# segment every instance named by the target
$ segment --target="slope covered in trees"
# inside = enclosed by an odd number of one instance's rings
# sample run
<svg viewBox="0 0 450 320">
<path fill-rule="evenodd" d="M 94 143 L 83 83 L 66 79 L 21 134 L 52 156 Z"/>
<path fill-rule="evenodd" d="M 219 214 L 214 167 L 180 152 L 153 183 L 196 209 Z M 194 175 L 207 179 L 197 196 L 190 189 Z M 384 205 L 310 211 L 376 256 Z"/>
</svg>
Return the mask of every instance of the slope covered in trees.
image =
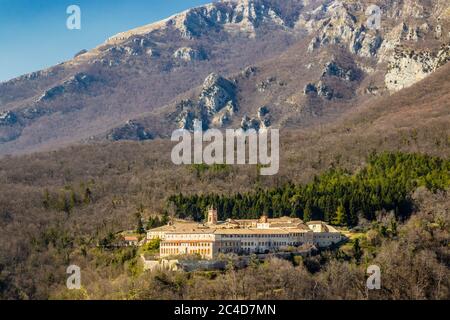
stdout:
<svg viewBox="0 0 450 320">
<path fill-rule="evenodd" d="M 432 191 L 444 190 L 450 186 L 450 161 L 425 155 L 397 153 L 383 153 L 376 155 L 371 155 L 367 166 L 358 172 L 351 174 L 344 170 L 334 168 L 314 178 L 312 182 L 305 185 L 296 185 L 292 183 L 288 183 L 281 187 L 247 193 L 237 193 L 231 196 L 212 194 L 186 196 L 182 194 L 171 196 L 168 201 L 175 206 L 175 214 L 182 218 L 192 218 L 196 220 L 202 220 L 208 207 L 212 205 L 217 208 L 221 219 L 233 218 L 237 219 L 248 218 L 258 218 L 263 212 L 270 217 L 290 216 L 302 218 L 306 221 L 320 219 L 338 225 L 355 226 L 358 222 L 358 217 L 362 217 L 368 220 L 374 220 L 376 211 L 387 210 L 393 210 L 398 218 L 405 218 L 412 212 L 413 206 L 410 196 L 411 192 L 421 185 Z"/>
<path fill-rule="evenodd" d="M 257 190 L 276 190 L 291 182 L 297 185 L 312 185 L 314 178 L 333 168 L 344 170 L 342 175 L 349 181 L 350 172 L 356 174 L 366 167 L 368 155 L 385 151 L 426 154 L 448 160 L 450 156 L 449 97 L 448 82 L 449 66 L 440 69 L 421 83 L 385 98 L 381 97 L 374 103 L 362 106 L 332 124 L 301 130 L 283 130 L 280 136 L 280 173 L 274 177 L 261 177 L 254 166 L 205 167 L 176 166 L 170 161 L 173 144 L 163 140 L 140 142 L 92 143 L 68 147 L 57 151 L 0 158 L 0 288 L 0 299 L 46 299 L 54 293 L 57 286 L 65 286 L 67 265 L 75 263 L 83 269 L 83 282 L 93 284 L 89 292 L 91 297 L 106 298 L 111 291 L 109 279 L 125 278 L 127 265 L 134 266 L 135 260 L 124 261 L 128 253 L 97 250 L 95 245 L 112 234 L 136 228 L 136 212 L 143 208 L 142 215 L 145 225 L 154 226 L 153 218 L 162 217 L 169 197 L 180 192 L 185 196 L 209 193 L 230 197 L 236 193 L 252 196 Z M 423 239 L 434 233 L 434 229 L 425 232 L 418 226 L 411 232 L 418 237 L 411 240 L 421 246 Z M 144 281 L 149 291 L 145 298 L 150 298 L 160 290 L 145 276 Z M 408 259 L 401 274 L 413 285 L 416 278 L 404 275 L 411 270 Z M 345 288 L 336 288 L 330 291 L 334 297 L 345 297 Z M 197 297 L 220 297 L 208 291 L 198 292 Z M 404 281 L 396 282 L 393 277 L 392 290 L 403 288 Z M 440 245 L 441 257 L 448 249 L 448 241 Z M 94 286 L 103 286 L 105 290 L 100 294 L 94 294 Z M 338 211 L 347 214 L 344 202 Z M 188 298 L 187 294 L 176 293 L 177 297 Z M 424 183 L 426 175 L 418 173 L 422 180 L 420 184 Z M 397 268 L 397 261 L 392 261 L 393 269 Z M 390 258 L 387 249 L 385 256 L 387 262 Z M 321 298 L 314 294 L 305 298 Z M 442 202 L 448 212 L 448 202 Z M 433 203 L 427 213 L 439 203 Z M 199 212 L 198 219 L 202 219 L 203 212 Z M 429 246 L 434 251 L 436 242 Z M 230 286 L 224 282 L 224 291 Z M 444 236 L 448 238 L 448 225 Z M 109 261 L 118 261 L 116 266 Z M 424 269 L 420 264 L 416 270 Z"/>
<path fill-rule="evenodd" d="M 136 253 L 129 248 L 125 252 L 119 251 L 115 253 L 116 257 L 109 262 L 108 253 L 99 254 L 91 250 L 86 254 L 91 264 L 108 264 L 119 268 L 117 261 L 121 261 L 124 266 L 121 276 L 111 272 L 111 280 L 106 281 L 98 271 L 88 269 L 84 274 L 84 284 L 82 290 L 69 291 L 62 284 L 53 291 L 52 298 L 77 299 L 216 299 L 220 300 L 235 299 L 263 300 L 268 299 L 414 299 L 449 299 L 450 280 L 448 247 L 449 233 L 449 200 L 448 191 L 434 194 L 424 188 L 420 188 L 412 194 L 417 207 L 411 218 L 404 222 L 396 223 L 394 217 L 384 214 L 378 214 L 376 220 L 363 226 L 357 237 L 350 239 L 349 243 L 333 252 L 325 250 L 316 255 L 302 258 L 298 257 L 288 260 L 282 260 L 271 258 L 264 261 L 253 259 L 249 267 L 242 269 L 234 267 L 233 257 L 229 257 L 229 267 L 224 271 L 202 272 L 144 271 L 135 263 Z M 366 290 L 367 266 L 374 264 L 380 266 L 382 286 L 380 290 Z"/>
</svg>

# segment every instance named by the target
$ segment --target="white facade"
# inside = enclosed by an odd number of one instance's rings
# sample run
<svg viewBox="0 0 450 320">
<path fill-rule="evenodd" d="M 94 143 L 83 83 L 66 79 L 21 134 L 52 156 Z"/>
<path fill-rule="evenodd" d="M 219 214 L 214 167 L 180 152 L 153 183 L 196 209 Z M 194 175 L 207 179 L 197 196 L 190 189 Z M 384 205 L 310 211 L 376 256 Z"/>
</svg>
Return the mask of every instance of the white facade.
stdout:
<svg viewBox="0 0 450 320">
<path fill-rule="evenodd" d="M 327 247 L 334 244 L 339 242 L 342 240 L 342 236 L 340 232 L 333 227 L 328 225 L 321 221 L 314 221 L 307 223 L 308 227 L 313 231 L 314 239 L 314 244 L 319 247 Z"/>
<path fill-rule="evenodd" d="M 169 256 L 184 255 L 199 254 L 203 258 L 209 259 L 213 258 L 215 246 L 216 238 L 214 234 L 208 233 L 194 233 L 167 233 L 164 240 L 160 243 L 160 256 L 163 257 Z"/>
<path fill-rule="evenodd" d="M 218 231 L 218 252 L 225 252 L 247 253 L 262 253 L 281 250 L 289 247 L 300 246 L 304 244 L 313 244 L 312 232 L 304 232 L 297 230 L 290 232 L 282 230 L 256 229 L 249 229 L 247 233 L 244 229 L 234 233 L 232 230 L 225 233 Z"/>
<path fill-rule="evenodd" d="M 217 212 L 211 208 L 207 224 L 200 224 L 191 222 L 181 221 L 149 231 L 147 237 L 148 239 L 161 238 L 160 257 L 197 254 L 206 259 L 211 259 L 219 254 L 234 253 L 241 254 L 262 253 L 282 251 L 290 247 L 296 247 L 306 244 L 315 245 L 319 247 L 327 247 L 342 240 L 341 234 L 334 228 L 320 221 L 311 222 L 305 225 L 300 219 L 286 217 L 275 219 L 270 219 L 263 217 L 259 220 L 231 220 L 227 222 L 217 222 Z"/>
</svg>

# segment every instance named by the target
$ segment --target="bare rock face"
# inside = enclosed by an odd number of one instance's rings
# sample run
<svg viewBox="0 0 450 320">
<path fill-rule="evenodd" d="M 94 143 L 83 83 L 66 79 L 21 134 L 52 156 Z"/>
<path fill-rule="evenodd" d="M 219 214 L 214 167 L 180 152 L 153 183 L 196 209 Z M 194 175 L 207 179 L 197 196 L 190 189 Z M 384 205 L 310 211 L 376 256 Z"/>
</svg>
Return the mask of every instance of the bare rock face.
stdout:
<svg viewBox="0 0 450 320">
<path fill-rule="evenodd" d="M 219 128 L 235 125 L 242 115 L 249 114 L 249 118 L 243 122 L 244 127 L 263 127 L 272 124 L 303 126 L 306 122 L 299 110 L 308 116 L 324 114 L 336 104 L 347 104 L 364 95 L 364 100 L 409 86 L 425 77 L 448 61 L 448 46 L 438 50 L 441 44 L 450 42 L 448 0 L 385 0 L 375 1 L 382 11 L 382 27 L 375 31 L 367 23 L 366 8 L 371 3 L 361 0 L 224 0 L 191 9 L 158 22 L 120 33 L 92 50 L 79 52 L 74 59 L 48 69 L 29 74 L 0 84 L 0 105 L 3 113 L 0 119 L 0 128 L 3 141 L 17 140 L 10 143 L 0 144 L 0 153 L 33 150 L 39 145 L 49 143 L 57 147 L 69 142 L 83 141 L 88 134 L 97 135 L 101 130 L 103 139 L 113 128 L 109 126 L 125 116 L 129 119 L 140 119 L 135 123 L 131 123 L 116 132 L 116 137 L 146 137 L 138 123 L 146 123 L 155 135 L 164 136 L 168 125 L 192 130 L 195 122 L 202 121 L 204 128 L 214 127 Z M 255 114 L 255 106 L 271 105 L 269 116 L 261 109 Z M 149 111 L 155 121 L 151 124 L 145 121 Z M 303 75 L 298 75 L 299 65 L 308 69 Z M 181 96 L 189 99 L 177 102 L 172 99 Z M 71 123 L 80 124 L 69 130 L 65 127 Z M 56 141 L 50 137 L 55 135 L 61 138 Z M 207 73 L 220 71 L 221 75 Z M 239 119 L 235 118 L 239 107 Z M 14 115 L 4 113 L 11 110 Z"/>
<path fill-rule="evenodd" d="M 235 107 L 231 104 L 227 104 L 223 109 L 216 113 L 210 121 L 211 125 L 215 127 L 221 128 L 223 127 L 231 121 L 235 112 Z"/>
<path fill-rule="evenodd" d="M 53 98 L 63 94 L 65 91 L 65 89 L 63 85 L 59 85 L 49 89 L 43 93 L 41 97 L 39 97 L 38 102 L 43 101 L 49 100 Z"/>
<path fill-rule="evenodd" d="M 336 94 L 335 90 L 333 88 L 322 81 L 319 81 L 318 86 L 317 84 L 318 91 L 318 95 L 326 99 L 330 100 L 334 98 L 340 98 L 340 94 Z"/>
<path fill-rule="evenodd" d="M 176 28 L 184 38 L 191 39 L 196 38 L 211 29 L 220 29 L 230 33 L 239 33 L 246 34 L 250 37 L 256 37 L 257 28 L 262 24 L 266 24 L 283 28 L 286 24 L 283 18 L 275 11 L 273 7 L 265 5 L 264 1 L 256 0 L 246 0 L 244 1 L 233 1 L 207 5 L 189 10 L 169 20 L 167 24 Z"/>
<path fill-rule="evenodd" d="M 112 141 L 127 140 L 141 141 L 145 140 L 149 140 L 154 138 L 151 132 L 145 128 L 142 124 L 132 120 L 130 120 L 123 126 L 115 129 L 108 135 L 108 139 Z"/>
<path fill-rule="evenodd" d="M 259 108 L 257 113 L 257 117 L 260 123 L 259 127 L 261 128 L 259 129 L 265 129 L 269 128 L 272 124 L 272 120 L 270 115 L 270 111 L 268 107 L 267 106 L 263 106 Z"/>
<path fill-rule="evenodd" d="M 210 122 L 218 126 L 222 126 L 232 117 L 234 112 L 237 110 L 237 106 L 234 83 L 212 72 L 205 80 L 202 91 L 200 95 L 198 103 L 201 110 L 210 118 Z"/>
<path fill-rule="evenodd" d="M 217 74 L 212 73 L 204 81 L 201 92 L 196 102 L 190 99 L 181 101 L 176 107 L 177 111 L 176 122 L 179 128 L 193 130 L 196 121 L 201 121 L 204 129 L 211 127 L 222 127 L 230 121 L 237 110 L 237 103 L 235 91 L 235 84 L 227 79 Z"/>
<path fill-rule="evenodd" d="M 72 93 L 78 93 L 82 90 L 86 89 L 95 81 L 94 77 L 84 73 L 78 73 L 65 81 L 61 84 L 51 88 L 42 94 L 37 101 L 38 102 L 50 100 L 63 94 L 67 92 Z"/>
<path fill-rule="evenodd" d="M 356 33 L 354 38 L 352 42 L 351 50 L 350 51 L 354 53 L 363 57 L 372 57 L 376 56 L 381 46 L 383 39 L 380 34 L 376 33 L 375 34 L 367 32 L 365 28 L 361 27 Z"/>
<path fill-rule="evenodd" d="M 268 107 L 267 106 L 263 106 L 258 109 L 258 118 L 262 119 L 266 117 L 270 112 Z"/>
<path fill-rule="evenodd" d="M 191 47 L 183 47 L 178 49 L 174 52 L 173 57 L 174 58 L 178 60 L 182 60 L 187 62 L 194 61 L 198 61 L 205 60 L 206 56 L 202 51 L 190 48 Z"/>
<path fill-rule="evenodd" d="M 258 69 L 256 67 L 252 66 L 248 66 L 241 72 L 241 76 L 246 79 L 247 79 L 253 76 L 257 73 Z"/>
<path fill-rule="evenodd" d="M 18 118 L 15 113 L 10 111 L 0 112 L 0 143 L 11 141 L 17 138 L 21 134 L 22 128 L 18 122 Z"/>
<path fill-rule="evenodd" d="M 246 115 L 242 118 L 241 123 L 241 129 L 245 131 L 252 130 L 259 131 L 259 130 L 268 128 L 271 126 L 271 122 L 269 118 L 260 119 L 256 118 L 251 118 Z"/>
<path fill-rule="evenodd" d="M 226 79 L 212 72 L 205 80 L 202 91 L 199 98 L 199 105 L 203 108 L 210 114 L 215 114 L 226 106 L 235 106 L 235 92 L 234 94 L 235 87 L 233 83 Z"/>
<path fill-rule="evenodd" d="M 25 120 L 33 120 L 38 118 L 44 115 L 48 112 L 47 110 L 43 108 L 33 107 L 28 107 L 18 112 L 18 117 Z"/>
<path fill-rule="evenodd" d="M 251 118 L 247 115 L 243 117 L 241 121 L 241 129 L 243 129 L 245 131 L 253 129 L 254 130 L 259 131 L 260 129 L 261 124 L 259 120 L 255 118 Z"/>
<path fill-rule="evenodd" d="M 350 99 L 354 94 L 355 89 L 359 80 L 363 78 L 364 74 L 354 63 L 343 63 L 333 58 L 328 62 L 324 66 L 321 77 L 317 83 L 307 83 L 304 88 L 303 91 L 304 96 L 311 97 L 320 97 L 327 100 L 338 99 Z"/>
<path fill-rule="evenodd" d="M 329 61 L 325 66 L 322 77 L 327 76 L 334 76 L 343 79 L 347 81 L 353 81 L 357 79 L 358 77 L 358 72 L 352 68 L 345 68 L 340 65 L 337 62 L 333 61 Z"/>
<path fill-rule="evenodd" d="M 256 117 L 250 117 L 247 115 L 244 116 L 241 121 L 241 128 L 245 131 L 253 129 L 253 130 L 260 131 L 258 130 L 269 128 L 271 125 L 270 109 L 266 106 L 263 106 L 258 109 Z"/>
<path fill-rule="evenodd" d="M 313 52 L 323 47 L 330 45 L 346 45 L 349 51 L 355 54 L 365 57 L 372 57 L 376 55 L 383 41 L 381 35 L 365 27 L 356 17 L 354 13 L 359 12 L 363 13 L 364 5 L 358 1 L 351 3 L 346 3 L 339 1 L 331 1 L 324 4 L 320 5 L 314 10 L 303 14 L 297 23 L 297 28 L 306 28 L 311 34 L 315 34 L 308 47 L 308 52 Z"/>
<path fill-rule="evenodd" d="M 17 118 L 16 114 L 10 111 L 8 111 L 0 113 L 0 126 L 12 125 L 16 123 L 17 122 Z"/>
<path fill-rule="evenodd" d="M 176 116 L 175 120 L 177 124 L 178 128 L 183 129 L 190 130 L 194 130 L 194 121 L 199 119 L 203 119 L 203 116 L 200 111 L 197 104 L 193 101 L 188 99 L 187 100 L 183 100 L 177 104 L 176 109 L 177 116 Z"/>
<path fill-rule="evenodd" d="M 450 45 L 445 45 L 437 52 L 408 50 L 404 48 L 397 48 L 394 55 L 389 63 L 388 71 L 385 77 L 385 83 L 387 88 L 391 91 L 397 91 L 411 86 L 425 77 L 450 60 Z"/>
<path fill-rule="evenodd" d="M 121 56 L 134 56 L 138 56 L 146 54 L 149 54 L 149 52 L 153 52 L 151 48 L 155 45 L 145 37 L 138 36 L 130 39 L 120 45 L 110 47 L 106 52 L 116 57 Z"/>
<path fill-rule="evenodd" d="M 296 29 L 306 29 L 312 37 L 307 50 L 311 53 L 332 45 L 346 46 L 352 54 L 367 58 L 377 57 L 379 61 L 388 61 L 396 46 L 405 41 L 418 42 L 428 38 L 442 39 L 443 35 L 441 21 L 449 18 L 442 17 L 443 13 L 448 12 L 448 4 L 443 1 L 437 1 L 425 5 L 423 1 L 414 0 L 404 1 L 393 1 L 384 5 L 380 4 L 382 15 L 382 27 L 378 30 L 374 30 L 367 25 L 365 11 L 369 4 L 364 1 L 339 1 L 335 0 L 319 4 L 311 10 L 303 11 L 296 23 Z M 394 23 L 394 28 L 384 28 L 390 23 Z M 432 20 L 438 16 L 434 26 Z M 401 22 L 396 25 L 397 21 Z"/>
<path fill-rule="evenodd" d="M 38 120 L 45 115 L 49 115 L 65 109 L 61 106 L 59 99 L 64 99 L 66 94 L 77 97 L 81 94 L 85 94 L 91 87 L 94 82 L 99 81 L 95 77 L 85 73 L 80 72 L 46 90 L 40 96 L 30 103 L 28 102 L 19 108 L 15 109 L 14 112 L 5 112 L 0 114 L 0 142 L 9 142 L 20 137 L 23 132 L 24 127 Z M 46 73 L 40 72 L 34 74 L 33 79 L 38 79 Z"/>
</svg>

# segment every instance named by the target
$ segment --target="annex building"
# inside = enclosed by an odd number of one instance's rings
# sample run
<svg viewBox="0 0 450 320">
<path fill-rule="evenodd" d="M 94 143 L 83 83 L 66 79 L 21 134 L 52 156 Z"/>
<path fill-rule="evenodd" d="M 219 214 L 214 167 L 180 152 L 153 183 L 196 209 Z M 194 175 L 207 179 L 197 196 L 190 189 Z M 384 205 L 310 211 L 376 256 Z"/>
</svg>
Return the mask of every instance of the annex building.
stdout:
<svg viewBox="0 0 450 320">
<path fill-rule="evenodd" d="M 157 238 L 161 239 L 160 250 L 160 257 L 164 257 L 187 254 L 198 254 L 207 259 L 212 259 L 221 253 L 231 253 L 244 254 L 274 252 L 285 250 L 289 247 L 294 247 L 309 244 L 319 247 L 327 247 L 342 240 L 341 233 L 331 226 L 321 221 L 312 221 L 305 224 L 301 219 L 286 217 L 270 219 L 263 215 L 260 219 L 218 221 L 217 210 L 209 209 L 207 224 L 178 220 L 165 226 L 149 230 L 147 234 L 148 240 Z"/>
</svg>

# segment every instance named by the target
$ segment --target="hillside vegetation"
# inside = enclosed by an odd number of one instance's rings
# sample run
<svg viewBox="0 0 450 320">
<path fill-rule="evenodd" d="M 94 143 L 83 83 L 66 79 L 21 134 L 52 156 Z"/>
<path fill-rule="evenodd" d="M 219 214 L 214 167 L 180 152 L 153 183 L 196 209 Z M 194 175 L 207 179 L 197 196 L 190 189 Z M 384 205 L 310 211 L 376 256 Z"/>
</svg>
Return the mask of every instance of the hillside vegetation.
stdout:
<svg viewBox="0 0 450 320">
<path fill-rule="evenodd" d="M 185 280 L 192 275 L 141 275 L 135 250 L 127 249 L 108 251 L 96 247 L 99 242 L 122 230 L 135 230 L 137 211 L 145 221 L 172 211 L 166 204 L 169 197 L 182 193 L 186 196 L 212 193 L 231 198 L 236 193 L 251 194 L 258 190 L 276 190 L 288 184 L 315 186 L 314 177 L 322 175 L 323 182 L 340 176 L 349 186 L 359 186 L 354 177 L 360 175 L 362 179 L 384 176 L 390 179 L 379 185 L 388 191 L 391 183 L 399 188 L 399 194 L 384 203 L 400 200 L 416 186 L 423 185 L 434 190 L 443 188 L 450 155 L 450 113 L 449 66 L 444 66 L 434 74 L 413 87 L 361 106 L 330 124 L 302 130 L 281 130 L 280 173 L 273 177 L 260 177 L 257 166 L 208 167 L 174 166 L 169 158 L 173 143 L 163 140 L 89 144 L 72 146 L 56 151 L 0 158 L 0 298 L 43 299 L 61 294 L 67 277 L 66 267 L 74 262 L 82 267 L 85 284 L 91 283 L 92 287 L 86 288 L 86 297 L 103 298 L 123 297 L 128 298 L 151 298 L 158 293 L 160 297 L 217 297 L 256 297 L 257 292 L 273 292 L 262 297 L 274 297 L 274 289 L 282 297 L 296 298 L 365 297 L 363 288 L 352 288 L 352 278 L 340 282 L 336 277 L 351 268 L 359 278 L 364 276 L 363 267 L 344 261 L 322 265 L 322 261 L 308 260 L 305 264 L 310 272 L 320 269 L 326 272 L 309 275 L 300 267 L 282 263 L 288 272 L 267 280 L 267 289 L 256 287 L 249 293 L 236 292 L 231 296 L 226 294 L 229 277 L 234 277 L 234 290 L 240 290 L 249 272 L 256 276 L 264 270 L 273 275 L 272 269 L 250 269 L 217 276 L 214 287 L 207 278 L 199 282 Z M 388 223 L 375 228 L 376 233 L 367 231 L 367 239 L 374 239 L 373 246 L 366 249 L 368 253 L 380 252 L 375 258 L 385 263 L 392 277 L 383 297 L 398 298 L 445 298 L 448 293 L 445 280 L 448 276 L 448 201 L 447 194 L 424 196 L 425 209 L 407 210 L 414 215 L 404 226 L 406 237 L 386 231 L 392 229 Z M 371 155 L 385 152 L 402 154 L 381 156 L 376 168 L 380 168 L 392 158 L 402 160 L 392 164 L 401 171 L 367 171 Z M 312 281 L 313 287 L 318 279 L 325 285 L 320 296 L 315 290 L 292 288 L 290 295 L 279 290 L 281 285 L 291 286 Z M 334 206 L 342 204 L 347 214 L 348 199 L 344 197 L 330 203 L 331 214 L 336 213 Z M 396 207 L 373 203 L 371 199 L 366 199 L 372 208 L 369 217 L 374 218 L 373 212 L 381 208 L 389 210 Z M 358 256 L 366 252 L 363 238 L 355 250 Z M 305 282 L 283 276 L 305 276 Z M 132 290 L 140 280 L 142 285 L 137 293 Z M 402 171 L 406 180 L 396 181 Z M 433 267 L 428 271 L 428 260 Z"/>
<path fill-rule="evenodd" d="M 297 185 L 290 183 L 278 188 L 266 190 L 259 190 L 244 194 L 238 193 L 230 197 L 215 194 L 184 196 L 182 194 L 171 196 L 168 202 L 175 205 L 175 212 L 178 217 L 199 220 L 203 220 L 209 207 L 213 206 L 218 209 L 219 216 L 223 221 L 230 218 L 237 219 L 256 219 L 264 212 L 271 218 L 285 216 L 298 217 L 306 221 L 319 220 L 342 226 L 354 226 L 358 224 L 358 216 L 368 220 L 374 220 L 377 212 L 383 210 L 393 210 L 397 219 L 406 219 L 413 211 L 413 203 L 410 195 L 417 188 L 423 186 L 434 192 L 439 190 L 443 191 L 450 187 L 450 161 L 422 155 L 395 153 L 386 153 L 379 155 L 373 155 L 369 158 L 368 165 L 354 174 L 338 169 L 332 169 L 319 176 L 315 177 L 313 182 L 305 185 Z"/>
<path fill-rule="evenodd" d="M 107 280 L 96 270 L 92 270 L 83 265 L 86 286 L 81 290 L 69 291 L 60 285 L 53 294 L 51 298 L 64 299 L 261 299 L 438 299 L 450 299 L 449 269 L 450 257 L 448 247 L 450 217 L 448 209 L 450 205 L 448 193 L 439 193 L 434 195 L 422 187 L 416 191 L 413 196 L 418 206 L 416 213 L 405 223 L 397 223 L 394 216 L 384 213 L 377 214 L 376 221 L 363 225 L 358 237 L 339 249 L 332 251 L 323 251 L 317 255 L 305 258 L 294 258 L 290 261 L 273 258 L 262 262 L 254 259 L 250 266 L 244 269 L 235 269 L 232 257 L 225 272 L 144 272 L 136 261 L 133 250 L 129 248 L 127 256 L 121 250 L 114 255 L 89 251 L 83 260 L 104 268 L 104 264 L 109 264 L 108 275 L 112 280 Z M 366 290 L 366 271 L 368 266 L 375 264 L 381 268 L 382 290 Z"/>
</svg>

